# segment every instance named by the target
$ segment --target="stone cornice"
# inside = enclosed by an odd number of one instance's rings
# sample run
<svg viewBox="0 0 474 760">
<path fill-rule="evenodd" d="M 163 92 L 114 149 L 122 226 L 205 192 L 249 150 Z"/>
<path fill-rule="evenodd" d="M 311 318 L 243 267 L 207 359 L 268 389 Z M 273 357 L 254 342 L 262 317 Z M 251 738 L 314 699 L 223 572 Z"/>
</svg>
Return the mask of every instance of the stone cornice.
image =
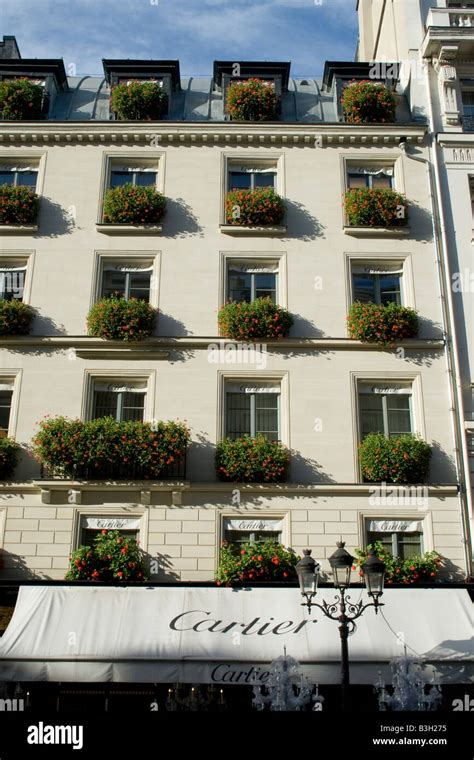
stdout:
<svg viewBox="0 0 474 760">
<path fill-rule="evenodd" d="M 147 145 L 156 148 L 162 145 L 204 145 L 219 144 L 223 146 L 248 145 L 255 146 L 262 145 L 305 146 L 317 148 L 356 144 L 378 145 L 382 147 L 397 146 L 402 136 L 410 143 L 422 143 L 427 133 L 428 125 L 415 123 L 380 125 L 354 125 L 350 124 L 266 123 L 241 124 L 226 122 L 118 122 L 68 121 L 64 122 L 0 122 L 0 147 L 10 145 L 33 146 L 53 144 L 142 145 Z"/>
</svg>

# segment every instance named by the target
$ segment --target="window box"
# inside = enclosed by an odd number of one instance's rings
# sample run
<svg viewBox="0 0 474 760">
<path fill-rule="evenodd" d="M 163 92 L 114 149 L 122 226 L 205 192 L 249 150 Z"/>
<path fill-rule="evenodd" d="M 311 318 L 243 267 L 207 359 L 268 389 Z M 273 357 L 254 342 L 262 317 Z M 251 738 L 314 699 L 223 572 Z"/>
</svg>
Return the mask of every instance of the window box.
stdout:
<svg viewBox="0 0 474 760">
<path fill-rule="evenodd" d="M 247 227 L 255 233 L 255 229 L 265 230 L 265 228 L 276 231 L 282 229 L 281 223 L 284 217 L 285 211 L 284 201 L 275 191 L 272 187 L 259 187 L 254 189 L 237 189 L 228 191 L 225 200 L 225 225 L 238 228 Z"/>
<path fill-rule="evenodd" d="M 41 118 L 43 108 L 44 88 L 39 84 L 33 82 L 27 78 L 16 78 L 12 79 L 3 79 L 0 83 L 0 111 L 2 119 L 15 121 L 24 120 L 36 120 Z"/>
<path fill-rule="evenodd" d="M 345 211 L 347 222 L 345 228 L 353 228 L 372 230 L 376 229 L 379 235 L 381 230 L 397 230 L 406 226 L 408 219 L 406 200 L 404 195 L 391 189 L 375 188 L 349 188 L 345 194 Z"/>
<path fill-rule="evenodd" d="M 373 123 L 394 123 L 396 106 L 394 94 L 383 83 L 362 80 L 349 83 L 344 89 L 341 101 L 345 120 L 348 123 L 358 124 Z"/>
<path fill-rule="evenodd" d="M 69 570 L 65 576 L 66 580 L 119 581 L 139 581 L 146 580 L 147 576 L 145 561 L 135 538 L 121 535 L 120 531 L 102 529 L 89 545 L 83 545 L 71 554 Z"/>
<path fill-rule="evenodd" d="M 357 556 L 356 564 L 359 568 L 359 574 L 363 575 L 361 567 L 368 557 L 369 550 L 374 550 L 377 557 L 383 560 L 386 566 L 385 579 L 387 584 L 398 583 L 409 585 L 435 581 L 442 566 L 442 559 L 436 551 L 428 552 L 423 555 L 414 553 L 411 557 L 403 557 L 393 553 L 385 543 L 379 540 L 369 542 L 366 551 L 356 547 L 355 552 Z"/>
<path fill-rule="evenodd" d="M 390 347 L 403 340 L 417 337 L 419 327 L 417 313 L 416 311 L 393 302 L 386 303 L 385 305 L 373 303 L 356 301 L 351 306 L 347 320 L 350 337 L 365 342 L 376 343 L 382 346 Z"/>
<path fill-rule="evenodd" d="M 160 82 L 156 81 L 145 81 L 135 80 L 118 84 L 112 89 L 111 98 L 111 109 L 117 116 L 119 120 L 155 121 L 161 119 L 168 112 L 168 97 Z"/>
<path fill-rule="evenodd" d="M 6 336 L 29 335 L 31 324 L 34 317 L 34 313 L 30 306 L 17 299 L 11 300 L 0 300 L 0 336 Z"/>
<path fill-rule="evenodd" d="M 114 224 L 96 223 L 96 231 L 102 234 L 117 235 L 139 234 L 148 235 L 156 235 L 161 233 L 163 229 L 163 226 L 158 224 L 148 224 L 144 225 L 134 224 Z"/>
<path fill-rule="evenodd" d="M 118 422 L 109 416 L 85 422 L 58 417 L 45 419 L 40 422 L 40 428 L 33 440 L 35 456 L 53 477 L 76 479 L 160 479 L 164 477 L 183 477 L 185 470 L 186 447 L 189 439 L 189 431 L 185 424 L 178 422 L 156 422 L 152 424 L 135 421 Z"/>
<path fill-rule="evenodd" d="M 279 236 L 287 234 L 287 227 L 284 225 L 250 226 L 238 226 L 233 224 L 231 225 L 224 224 L 219 226 L 222 234 L 237 236 Z"/>
<path fill-rule="evenodd" d="M 110 297 L 101 299 L 90 310 L 87 319 L 88 334 L 94 337 L 103 338 L 107 340 L 138 341 L 151 336 L 157 316 L 157 310 L 150 306 L 146 301 L 133 298 L 129 300 L 111 295 Z"/>
<path fill-rule="evenodd" d="M 226 93 L 226 110 L 233 121 L 250 121 L 254 122 L 269 121 L 276 121 L 279 99 L 276 93 L 274 84 L 255 78 L 250 78 L 245 81 L 234 81 L 228 87 Z"/>
<path fill-rule="evenodd" d="M 219 565 L 216 576 L 217 584 L 233 585 L 245 581 L 253 582 L 274 581 L 294 581 L 297 577 L 295 568 L 299 558 L 292 549 L 283 546 L 275 540 L 270 540 L 261 541 L 241 544 L 239 545 L 224 543 L 221 549 Z"/>
<path fill-rule="evenodd" d="M 218 443 L 216 453 L 216 472 L 219 479 L 225 481 L 248 482 L 283 482 L 287 480 L 290 457 L 288 449 L 276 441 L 270 441 L 263 435 L 251 436 L 245 435 L 234 439 L 226 438 Z"/>
<path fill-rule="evenodd" d="M 0 479 L 4 480 L 10 477 L 13 473 L 17 462 L 18 450 L 18 446 L 16 442 L 7 436 L 0 436 Z"/>
<path fill-rule="evenodd" d="M 293 317 L 287 310 L 273 303 L 272 298 L 258 298 L 250 303 L 245 301 L 239 302 L 231 302 L 222 307 L 218 315 L 219 330 L 222 336 L 239 341 L 266 339 L 277 339 L 287 336 L 293 323 Z"/>
<path fill-rule="evenodd" d="M 166 198 L 155 188 L 156 175 L 152 177 L 150 185 L 143 185 L 135 184 L 131 181 L 111 187 L 106 191 L 104 199 L 102 224 L 98 224 L 98 229 L 104 231 L 104 225 L 117 229 L 116 225 L 121 227 L 120 233 L 131 227 L 138 228 L 140 231 L 150 229 L 150 225 L 155 227 L 160 224 L 166 210 Z M 107 228 L 107 232 L 112 231 Z"/>
<path fill-rule="evenodd" d="M 431 447 L 424 441 L 414 435 L 408 434 L 388 438 L 382 433 L 368 433 L 359 446 L 359 455 L 362 473 L 365 481 L 370 482 L 411 483 L 420 483 L 425 482 L 428 475 L 431 455 Z"/>
<path fill-rule="evenodd" d="M 36 222 L 39 209 L 39 197 L 29 186 L 17 186 L 6 184 L 0 185 L 0 231 L 18 229 L 26 230 L 37 229 Z"/>
</svg>

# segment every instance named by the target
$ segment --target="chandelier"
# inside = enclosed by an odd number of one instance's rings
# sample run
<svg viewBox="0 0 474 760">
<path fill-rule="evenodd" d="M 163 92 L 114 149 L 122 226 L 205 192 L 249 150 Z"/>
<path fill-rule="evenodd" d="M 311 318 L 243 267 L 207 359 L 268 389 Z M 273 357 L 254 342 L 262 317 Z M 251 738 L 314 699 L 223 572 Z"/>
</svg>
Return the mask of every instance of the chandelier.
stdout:
<svg viewBox="0 0 474 760">
<path fill-rule="evenodd" d="M 169 688 L 164 708 L 168 711 L 223 711 L 227 708 L 223 688 L 219 689 L 214 685 L 209 685 L 205 690 L 200 686 L 194 685 L 190 686 L 177 683 Z"/>
<path fill-rule="evenodd" d="M 270 675 L 264 685 L 260 685 L 255 682 L 253 686 L 254 697 L 252 703 L 256 710 L 261 711 L 268 707 L 270 711 L 301 711 L 307 709 L 312 702 L 314 703 L 313 710 L 322 710 L 323 697 L 319 695 L 318 686 L 312 683 L 309 678 L 302 673 L 299 664 L 294 658 L 287 656 L 285 647 L 284 655 L 277 658 L 271 663 L 269 671 Z"/>
<path fill-rule="evenodd" d="M 441 690 L 438 684 L 434 683 L 434 676 L 429 677 L 424 671 L 424 664 L 421 659 L 411 658 L 406 654 L 391 661 L 392 679 L 390 694 L 382 679 L 380 671 L 375 686 L 380 711 L 433 711 L 439 709 L 442 698 Z"/>
</svg>

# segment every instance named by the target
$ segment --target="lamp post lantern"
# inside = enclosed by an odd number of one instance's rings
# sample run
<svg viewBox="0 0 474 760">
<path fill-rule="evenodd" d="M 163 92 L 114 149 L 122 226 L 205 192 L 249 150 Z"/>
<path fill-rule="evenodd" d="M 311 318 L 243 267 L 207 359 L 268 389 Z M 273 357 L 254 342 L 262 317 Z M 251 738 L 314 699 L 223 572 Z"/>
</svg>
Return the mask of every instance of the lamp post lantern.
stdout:
<svg viewBox="0 0 474 760">
<path fill-rule="evenodd" d="M 313 600 L 317 593 L 319 566 L 311 556 L 311 550 L 307 549 L 303 551 L 304 557 L 296 564 L 301 593 L 306 599 L 302 604 L 308 607 L 309 614 L 313 606 L 319 608 L 327 618 L 339 622 L 339 629 L 341 644 L 341 671 L 342 705 L 343 711 L 349 711 L 349 670 L 348 637 L 356 628 L 355 620 L 360 617 L 368 607 L 374 607 L 376 614 L 382 603 L 378 600 L 383 593 L 385 566 L 383 562 L 375 556 L 374 552 L 370 551 L 367 560 L 361 565 L 368 594 L 374 601 L 364 604 L 362 600 L 358 602 L 352 602 L 346 592 L 350 585 L 351 570 L 354 559 L 344 548 L 345 544 L 341 541 L 337 543 L 337 549 L 328 559 L 333 572 L 334 586 L 339 592 L 332 603 L 328 603 L 323 599 L 321 605 Z"/>
</svg>

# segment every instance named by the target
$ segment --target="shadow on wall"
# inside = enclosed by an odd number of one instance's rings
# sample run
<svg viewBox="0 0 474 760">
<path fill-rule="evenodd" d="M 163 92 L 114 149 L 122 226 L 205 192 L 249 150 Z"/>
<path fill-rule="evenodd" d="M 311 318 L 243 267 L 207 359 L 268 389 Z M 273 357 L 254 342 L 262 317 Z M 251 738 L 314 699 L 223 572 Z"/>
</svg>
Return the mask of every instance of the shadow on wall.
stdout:
<svg viewBox="0 0 474 760">
<path fill-rule="evenodd" d="M 458 481 L 456 465 L 454 456 L 448 455 L 446 451 L 443 449 L 438 441 L 431 441 L 432 454 L 430 468 L 430 483 L 435 484 L 457 484 Z M 439 498 L 442 499 L 441 495 Z"/>
<path fill-rule="evenodd" d="M 32 580 L 34 579 L 38 580 L 41 576 L 27 566 L 25 559 L 23 556 L 11 553 L 5 549 L 0 549 L 0 580 L 28 579 Z"/>
<path fill-rule="evenodd" d="M 306 456 L 302 456 L 301 452 L 292 449 L 291 454 L 291 458 L 290 481 L 305 484 L 310 484 L 315 483 L 320 484 L 324 484 L 336 483 L 333 477 L 329 474 L 323 471 L 320 464 L 314 460 Z"/>
<path fill-rule="evenodd" d="M 184 337 L 193 335 L 193 332 L 188 330 L 185 324 L 171 315 L 160 310 L 158 315 L 157 324 L 157 328 L 155 332 L 158 337 Z"/>
<path fill-rule="evenodd" d="M 56 238 L 66 234 L 72 234 L 77 227 L 75 219 L 76 210 L 74 206 L 70 206 L 67 210 L 49 198 L 42 196 L 40 202 L 39 226 L 40 232 L 33 237 L 45 237 Z"/>
<path fill-rule="evenodd" d="M 180 580 L 179 573 L 173 570 L 173 559 L 168 555 L 157 551 L 154 555 L 143 551 L 142 554 L 146 565 L 149 571 L 150 580 L 155 581 L 175 581 Z"/>
<path fill-rule="evenodd" d="M 309 212 L 306 206 L 299 202 L 290 200 L 285 197 L 286 214 L 285 219 L 288 229 L 288 235 L 281 239 L 289 239 L 296 238 L 303 241 L 310 241 L 319 238 L 324 238 L 324 231 L 325 227 Z"/>
<path fill-rule="evenodd" d="M 204 481 L 214 481 L 216 477 L 215 472 L 215 457 L 216 449 L 215 444 L 211 443 L 206 434 L 202 433 L 193 433 L 193 439 L 189 446 L 187 456 L 187 471 L 186 475 L 188 480 Z"/>
<path fill-rule="evenodd" d="M 164 219 L 163 230 L 164 237 L 179 238 L 185 238 L 192 235 L 200 237 L 204 237 L 203 229 L 199 223 L 191 207 L 183 198 L 166 198 L 166 215 Z"/>
<path fill-rule="evenodd" d="M 305 318 L 298 314 L 293 313 L 294 323 L 291 329 L 290 336 L 292 338 L 300 338 L 321 339 L 328 336 L 316 326 L 314 322 Z"/>
</svg>

